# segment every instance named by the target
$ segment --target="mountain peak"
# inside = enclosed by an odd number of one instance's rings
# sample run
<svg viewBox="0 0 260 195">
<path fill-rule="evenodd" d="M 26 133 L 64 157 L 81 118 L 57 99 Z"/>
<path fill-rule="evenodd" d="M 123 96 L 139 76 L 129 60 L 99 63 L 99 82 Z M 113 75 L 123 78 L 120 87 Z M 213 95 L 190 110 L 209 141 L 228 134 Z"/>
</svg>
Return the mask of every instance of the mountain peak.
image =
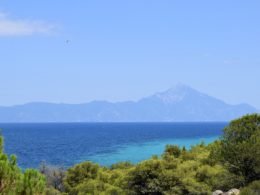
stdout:
<svg viewBox="0 0 260 195">
<path fill-rule="evenodd" d="M 182 83 L 179 83 L 174 86 L 168 89 L 166 92 L 175 92 L 175 93 L 183 91 L 190 91 L 190 90 L 194 91 L 194 89 L 187 85 Z"/>
<path fill-rule="evenodd" d="M 113 103 L 102 101 L 96 101 L 84 104 L 63 104 L 41 103 L 36 103 L 26 104 L 22 106 L 2 107 L 0 105 L 0 122 L 139 122 L 192 121 L 227 121 L 241 116 L 245 114 L 259 112 L 253 107 L 246 104 L 234 105 L 230 105 L 216 98 L 207 95 L 191 87 L 184 84 L 177 84 L 176 86 L 172 87 L 167 90 L 142 99 L 136 102 L 121 102 Z"/>
<path fill-rule="evenodd" d="M 174 86 L 163 92 L 157 93 L 152 97 L 159 99 L 164 103 L 167 104 L 176 103 L 181 101 L 188 95 L 195 92 L 200 93 L 198 92 L 189 86 L 181 83 L 178 83 L 178 84 Z"/>
</svg>

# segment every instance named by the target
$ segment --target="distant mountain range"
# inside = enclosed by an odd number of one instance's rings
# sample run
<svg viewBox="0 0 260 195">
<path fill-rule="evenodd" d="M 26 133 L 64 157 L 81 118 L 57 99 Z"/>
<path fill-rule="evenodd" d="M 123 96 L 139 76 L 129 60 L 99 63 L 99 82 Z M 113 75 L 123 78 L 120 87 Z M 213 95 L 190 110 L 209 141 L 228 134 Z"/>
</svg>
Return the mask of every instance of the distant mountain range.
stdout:
<svg viewBox="0 0 260 195">
<path fill-rule="evenodd" d="M 172 122 L 177 121 L 181 122 L 186 121 L 228 121 L 246 114 L 259 112 L 257 109 L 247 104 L 230 105 L 220 100 L 202 93 L 186 85 L 180 84 L 164 92 L 158 93 L 135 102 L 131 101 L 113 103 L 105 101 L 94 101 L 82 104 L 64 104 L 44 103 L 38 102 L 6 107 L 0 107 L 0 122 Z"/>
</svg>

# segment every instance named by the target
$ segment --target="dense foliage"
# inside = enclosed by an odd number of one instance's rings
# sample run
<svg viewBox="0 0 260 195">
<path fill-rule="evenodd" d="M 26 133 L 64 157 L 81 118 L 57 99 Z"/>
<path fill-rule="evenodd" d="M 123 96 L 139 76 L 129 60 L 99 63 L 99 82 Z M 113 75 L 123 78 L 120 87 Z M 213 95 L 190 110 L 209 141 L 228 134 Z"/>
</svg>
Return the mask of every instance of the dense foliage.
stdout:
<svg viewBox="0 0 260 195">
<path fill-rule="evenodd" d="M 115 164 L 110 167 L 103 167 L 90 162 L 84 162 L 76 165 L 66 170 L 60 168 L 50 167 L 43 164 L 39 170 L 46 177 L 46 184 L 43 176 L 37 171 L 30 169 L 22 173 L 16 164 L 16 160 L 14 156 L 8 158 L 2 151 L 2 144 L 0 144 L 1 148 L 0 167 L 0 194 L 36 194 L 57 195 L 61 194 L 76 195 L 90 194 L 97 195 L 132 195 L 151 194 L 158 195 L 162 194 L 169 195 L 190 195 L 206 195 L 211 193 L 216 190 L 220 190 L 227 191 L 232 188 L 241 188 L 241 195 L 252 195 L 259 194 L 260 186 L 260 116 L 259 114 L 248 115 L 233 121 L 224 129 L 224 133 L 221 139 L 209 145 L 202 143 L 188 149 L 179 147 L 175 145 L 167 145 L 164 153 L 160 156 L 154 156 L 150 159 L 141 162 L 135 165 L 128 162 L 123 162 Z"/>
<path fill-rule="evenodd" d="M 253 115 L 249 115 L 237 120 L 232 121 L 229 126 L 224 129 L 224 134 L 222 139 L 221 148 L 221 154 L 230 171 L 242 177 L 243 177 L 244 181 L 242 181 L 246 184 L 258 179 L 260 179 L 260 115 L 255 114 Z"/>
<path fill-rule="evenodd" d="M 260 193 L 260 180 L 256 181 L 255 181 L 251 183 L 247 186 L 242 189 L 241 191 L 241 195 L 259 195 Z"/>
</svg>

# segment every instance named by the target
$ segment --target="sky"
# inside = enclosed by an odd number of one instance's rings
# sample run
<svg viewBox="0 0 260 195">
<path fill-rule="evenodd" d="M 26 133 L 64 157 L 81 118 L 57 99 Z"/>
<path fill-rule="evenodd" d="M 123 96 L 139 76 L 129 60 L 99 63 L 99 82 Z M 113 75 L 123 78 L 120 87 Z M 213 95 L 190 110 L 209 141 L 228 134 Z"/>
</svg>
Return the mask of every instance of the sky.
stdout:
<svg viewBox="0 0 260 195">
<path fill-rule="evenodd" d="M 42 1 L 24 0 L 0 0 L 0 105 L 6 106 L 38 101 L 61 103 L 81 103 L 96 100 L 120 101 L 129 100 L 136 100 L 171 87 L 178 83 L 183 83 L 207 94 L 221 99 L 230 104 L 248 103 L 260 109 L 260 0 L 220 0 L 216 1 L 200 0 L 193 1 L 159 0 L 99 0 L 95 1 L 85 0 L 66 1 L 62 0 L 46 0 Z"/>
</svg>

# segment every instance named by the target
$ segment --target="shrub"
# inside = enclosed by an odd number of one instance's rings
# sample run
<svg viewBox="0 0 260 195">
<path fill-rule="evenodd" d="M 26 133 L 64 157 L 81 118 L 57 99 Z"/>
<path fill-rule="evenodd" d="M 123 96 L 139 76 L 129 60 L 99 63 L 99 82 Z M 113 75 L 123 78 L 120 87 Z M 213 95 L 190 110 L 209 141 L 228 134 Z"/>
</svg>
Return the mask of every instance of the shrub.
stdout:
<svg viewBox="0 0 260 195">
<path fill-rule="evenodd" d="M 177 158 L 181 155 L 182 150 L 176 145 L 166 145 L 166 147 L 164 153 L 166 155 L 172 155 Z"/>
<path fill-rule="evenodd" d="M 73 167 L 68 169 L 64 181 L 65 189 L 69 192 L 74 190 L 72 189 L 85 182 L 98 178 L 97 177 L 99 166 L 90 162 L 83 162 Z"/>
<path fill-rule="evenodd" d="M 133 190 L 136 194 L 161 194 L 163 190 L 160 185 L 160 176 L 162 173 L 163 169 L 162 165 L 161 160 L 156 159 L 152 159 L 150 160 L 144 161 L 136 166 L 129 174 L 130 175 L 129 180 L 129 188 Z"/>
<path fill-rule="evenodd" d="M 260 195 L 260 180 L 256 181 L 255 181 L 250 184 L 246 187 L 244 187 L 241 191 L 240 195 Z"/>
<path fill-rule="evenodd" d="M 244 178 L 244 185 L 260 178 L 260 115 L 256 114 L 247 115 L 239 119 L 232 121 L 224 130 L 224 134 L 221 141 L 221 154 L 225 163 L 226 163 L 230 171 L 235 174 L 240 175 Z"/>
</svg>

